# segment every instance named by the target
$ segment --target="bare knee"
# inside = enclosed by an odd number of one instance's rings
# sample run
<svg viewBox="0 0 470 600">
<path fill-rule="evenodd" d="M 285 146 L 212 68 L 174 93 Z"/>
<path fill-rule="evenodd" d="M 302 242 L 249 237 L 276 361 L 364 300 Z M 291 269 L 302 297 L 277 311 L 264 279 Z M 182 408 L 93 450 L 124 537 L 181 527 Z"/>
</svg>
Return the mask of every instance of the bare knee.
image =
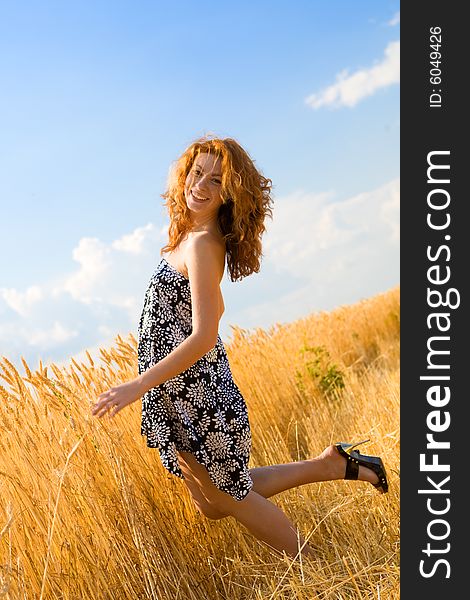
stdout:
<svg viewBox="0 0 470 600">
<path fill-rule="evenodd" d="M 186 483 L 191 492 L 192 499 L 198 511 L 211 520 L 218 520 L 232 515 L 231 506 L 235 501 L 230 495 L 218 489 L 211 483 L 202 484 L 200 481 L 196 486 L 194 480 L 188 480 Z"/>
<path fill-rule="evenodd" d="M 211 484 L 211 485 L 202 487 L 201 490 L 207 507 L 209 507 L 209 513 L 219 515 L 215 518 L 224 518 L 232 515 L 233 511 L 233 506 L 236 501 L 227 493 L 223 492 Z"/>
<path fill-rule="evenodd" d="M 231 514 L 230 507 L 230 502 L 234 500 L 227 494 L 221 491 L 211 483 L 207 485 L 201 485 L 199 489 L 201 495 L 197 498 L 193 498 L 198 506 L 198 510 L 208 518 L 214 520 L 225 518 Z"/>
<path fill-rule="evenodd" d="M 229 515 L 223 512 L 222 512 L 208 502 L 200 503 L 193 499 L 193 501 L 199 513 L 211 520 L 219 520 L 224 518 Z"/>
<path fill-rule="evenodd" d="M 219 510 L 218 506 L 208 500 L 204 494 L 202 489 L 195 485 L 193 481 L 191 482 L 186 479 L 186 484 L 190 492 L 193 503 L 199 513 L 212 520 L 218 520 L 228 516 L 224 511 Z"/>
</svg>

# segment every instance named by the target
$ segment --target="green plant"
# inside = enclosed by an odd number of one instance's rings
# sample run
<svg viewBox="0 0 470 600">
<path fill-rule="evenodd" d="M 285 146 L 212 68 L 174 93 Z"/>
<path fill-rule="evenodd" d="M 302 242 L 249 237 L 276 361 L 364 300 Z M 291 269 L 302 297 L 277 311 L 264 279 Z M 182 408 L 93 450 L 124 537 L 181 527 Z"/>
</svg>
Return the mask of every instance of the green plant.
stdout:
<svg viewBox="0 0 470 600">
<path fill-rule="evenodd" d="M 308 360 L 305 365 L 308 375 L 317 383 L 323 393 L 327 395 L 336 395 L 345 388 L 344 375 L 340 368 L 336 364 L 331 361 L 331 357 L 327 349 L 323 346 L 309 346 L 305 344 L 300 351 L 301 355 L 307 355 Z M 303 385 L 301 374 L 297 371 L 297 381 Z"/>
</svg>

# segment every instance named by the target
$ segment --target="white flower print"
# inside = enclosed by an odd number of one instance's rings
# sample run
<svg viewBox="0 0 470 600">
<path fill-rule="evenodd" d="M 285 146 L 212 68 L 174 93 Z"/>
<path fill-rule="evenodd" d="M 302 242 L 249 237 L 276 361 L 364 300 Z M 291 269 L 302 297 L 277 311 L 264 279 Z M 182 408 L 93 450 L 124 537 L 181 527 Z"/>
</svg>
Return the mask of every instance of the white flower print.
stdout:
<svg viewBox="0 0 470 600">
<path fill-rule="evenodd" d="M 187 390 L 186 395 L 189 401 L 193 402 L 195 406 L 203 407 L 205 403 L 205 387 L 202 381 L 195 381 L 197 382 L 191 383 L 187 386 Z"/>
<path fill-rule="evenodd" d="M 223 380 L 230 379 L 231 379 L 232 376 L 228 362 L 224 361 L 222 361 L 218 363 L 218 374 Z"/>
<path fill-rule="evenodd" d="M 180 374 L 162 383 L 162 387 L 170 394 L 178 395 L 185 387 L 184 377 Z"/>
<path fill-rule="evenodd" d="M 162 324 L 172 319 L 173 314 L 172 307 L 170 299 L 166 293 L 162 289 L 158 295 L 158 321 Z"/>
<path fill-rule="evenodd" d="M 218 430 L 220 429 L 224 430 L 228 430 L 228 426 L 224 417 L 224 414 L 219 410 L 215 410 L 213 416 L 212 415 L 212 420 L 214 428 Z"/>
<path fill-rule="evenodd" d="M 223 432 L 219 431 L 212 431 L 207 434 L 206 440 L 206 444 L 212 452 L 215 457 L 221 459 L 226 458 L 229 453 L 231 444 L 231 440 L 229 435 Z"/>
<path fill-rule="evenodd" d="M 160 422 L 155 425 L 155 427 L 154 431 L 156 436 L 160 443 L 162 443 L 169 438 L 170 434 L 170 429 L 168 425 L 162 422 Z"/>
<path fill-rule="evenodd" d="M 224 468 L 225 468 L 227 472 L 232 473 L 237 471 L 240 470 L 240 460 L 232 458 L 225 461 L 224 462 Z"/>
<path fill-rule="evenodd" d="M 173 348 L 177 346 L 184 341 L 185 337 L 186 337 L 179 326 L 175 323 L 166 323 L 165 329 L 163 330 L 166 343 L 173 349 Z"/>
<path fill-rule="evenodd" d="M 200 367 L 200 372 L 205 374 L 206 379 L 211 387 L 214 388 L 216 387 L 218 378 L 216 370 L 212 363 L 203 363 Z"/>
<path fill-rule="evenodd" d="M 209 470 L 209 474 L 211 479 L 214 484 L 219 487 L 223 487 L 227 485 L 230 481 L 229 477 L 226 470 L 222 464 L 218 463 L 213 463 Z"/>
<path fill-rule="evenodd" d="M 182 415 L 185 421 L 192 422 L 196 421 L 198 417 L 198 412 L 195 406 L 191 402 L 181 399 L 175 401 L 175 406 L 180 415 Z"/>
<path fill-rule="evenodd" d="M 238 434 L 235 444 L 236 453 L 242 456 L 250 452 L 251 448 L 251 434 L 249 429 L 244 429 Z"/>
<path fill-rule="evenodd" d="M 209 430 L 211 422 L 211 417 L 209 414 L 205 413 L 199 419 L 196 426 L 200 433 L 202 434 L 206 434 Z"/>
<path fill-rule="evenodd" d="M 191 311 L 189 307 L 182 303 L 179 303 L 176 308 L 176 314 L 180 319 L 180 320 L 188 326 L 192 325 L 191 324 Z"/>
</svg>

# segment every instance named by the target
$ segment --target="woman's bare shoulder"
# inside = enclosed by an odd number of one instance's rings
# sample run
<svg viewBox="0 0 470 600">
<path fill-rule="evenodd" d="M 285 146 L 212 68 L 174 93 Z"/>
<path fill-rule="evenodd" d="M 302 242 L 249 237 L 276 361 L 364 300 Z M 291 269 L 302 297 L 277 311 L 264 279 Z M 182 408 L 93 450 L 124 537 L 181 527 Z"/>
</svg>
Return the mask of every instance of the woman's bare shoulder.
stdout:
<svg viewBox="0 0 470 600">
<path fill-rule="evenodd" d="M 218 248 L 220 252 L 221 250 L 225 251 L 225 243 L 223 238 L 221 235 L 214 233 L 210 231 L 199 231 L 197 232 L 193 232 L 190 242 L 191 243 L 196 246 L 196 250 L 204 246 L 207 248 Z"/>
<path fill-rule="evenodd" d="M 215 261 L 219 266 L 221 278 L 225 267 L 225 244 L 222 238 L 209 231 L 202 231 L 200 232 L 194 232 L 188 241 L 185 248 L 185 261 L 187 265 L 191 260 L 200 261 L 198 260 L 205 261 L 208 259 L 215 259 Z"/>
</svg>

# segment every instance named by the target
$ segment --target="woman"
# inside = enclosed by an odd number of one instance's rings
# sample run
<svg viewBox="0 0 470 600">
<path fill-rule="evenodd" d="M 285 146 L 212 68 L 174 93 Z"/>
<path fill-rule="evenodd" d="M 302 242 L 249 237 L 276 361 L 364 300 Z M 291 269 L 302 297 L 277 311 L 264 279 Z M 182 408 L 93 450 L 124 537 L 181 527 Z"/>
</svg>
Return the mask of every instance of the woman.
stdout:
<svg viewBox="0 0 470 600">
<path fill-rule="evenodd" d="M 265 218 L 272 215 L 271 181 L 260 174 L 249 155 L 235 140 L 204 137 L 191 144 L 175 164 L 164 196 L 170 217 L 169 242 L 161 251 L 165 254 L 150 280 L 139 325 L 139 376 L 134 380 L 110 389 L 100 395 L 92 413 L 100 418 L 109 412 L 111 418 L 126 406 L 143 397 L 141 434 L 146 436 L 148 446 L 159 449 L 162 464 L 172 473 L 183 478 L 198 510 L 212 520 L 233 516 L 258 538 L 278 550 L 295 557 L 299 551 L 299 539 L 303 555 L 313 553 L 284 513 L 267 498 L 287 489 L 308 483 L 338 479 L 358 479 L 370 482 L 383 493 L 389 488 L 381 458 L 361 455 L 351 444 L 340 443 L 329 447 L 317 458 L 292 463 L 247 469 L 252 440 L 245 401 L 233 380 L 223 344 L 217 328 L 224 309 L 220 286 L 226 262 L 232 282 L 259 271 Z"/>
</svg>

